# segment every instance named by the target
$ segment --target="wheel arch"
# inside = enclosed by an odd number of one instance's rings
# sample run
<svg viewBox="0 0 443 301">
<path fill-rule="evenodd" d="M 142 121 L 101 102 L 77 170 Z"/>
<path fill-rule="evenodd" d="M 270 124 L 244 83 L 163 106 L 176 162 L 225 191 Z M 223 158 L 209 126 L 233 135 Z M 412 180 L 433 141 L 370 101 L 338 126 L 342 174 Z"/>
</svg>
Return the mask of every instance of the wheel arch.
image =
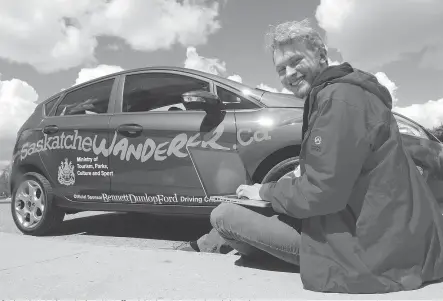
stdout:
<svg viewBox="0 0 443 301">
<path fill-rule="evenodd" d="M 294 157 L 299 155 L 301 149 L 301 145 L 291 145 L 284 147 L 273 152 L 260 162 L 253 175 L 252 178 L 255 183 L 260 183 L 266 175 L 274 166 L 283 161 L 289 158 Z"/>
<path fill-rule="evenodd" d="M 29 172 L 33 172 L 41 174 L 42 176 L 46 176 L 42 169 L 37 166 L 36 165 L 27 163 L 28 164 L 23 164 L 16 167 L 12 169 L 10 180 L 9 188 L 10 190 L 10 194 L 12 195 L 16 182 L 20 179 L 21 176 Z"/>
</svg>

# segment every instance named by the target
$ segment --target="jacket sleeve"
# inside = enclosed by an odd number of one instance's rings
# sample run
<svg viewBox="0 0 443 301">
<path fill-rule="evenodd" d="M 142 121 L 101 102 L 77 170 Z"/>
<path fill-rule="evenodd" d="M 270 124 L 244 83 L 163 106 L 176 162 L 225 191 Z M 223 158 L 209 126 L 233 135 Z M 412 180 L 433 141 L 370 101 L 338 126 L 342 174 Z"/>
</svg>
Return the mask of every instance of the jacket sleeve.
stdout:
<svg viewBox="0 0 443 301">
<path fill-rule="evenodd" d="M 366 120 L 363 110 L 340 99 L 327 99 L 319 110 L 318 116 L 315 120 L 311 132 L 304 143 L 304 159 L 305 171 L 300 178 L 283 178 L 276 182 L 263 184 L 260 190 L 260 196 L 264 199 L 270 201 L 273 208 L 276 212 L 302 219 L 314 216 L 331 214 L 343 210 L 346 206 L 354 184 L 360 173 L 369 149 L 369 145 L 366 140 L 367 135 Z"/>
<path fill-rule="evenodd" d="M 433 177 L 443 181 L 443 146 L 439 149 L 435 150 L 428 146 L 424 146 L 417 143 L 412 144 L 406 145 L 406 148 L 411 157 L 416 165 L 418 165 L 422 167 L 430 173 Z"/>
</svg>

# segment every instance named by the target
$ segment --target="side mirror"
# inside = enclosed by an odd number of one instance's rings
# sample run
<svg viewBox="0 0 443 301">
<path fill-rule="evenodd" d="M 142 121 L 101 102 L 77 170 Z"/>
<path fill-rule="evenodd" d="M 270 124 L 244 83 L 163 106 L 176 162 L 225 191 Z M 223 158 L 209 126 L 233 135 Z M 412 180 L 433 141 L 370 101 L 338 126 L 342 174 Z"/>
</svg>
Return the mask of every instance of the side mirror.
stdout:
<svg viewBox="0 0 443 301">
<path fill-rule="evenodd" d="M 185 106 L 191 108 L 202 109 L 202 108 L 206 111 L 220 110 L 222 103 L 218 96 L 210 92 L 202 90 L 195 90 L 182 94 L 183 102 Z"/>
</svg>

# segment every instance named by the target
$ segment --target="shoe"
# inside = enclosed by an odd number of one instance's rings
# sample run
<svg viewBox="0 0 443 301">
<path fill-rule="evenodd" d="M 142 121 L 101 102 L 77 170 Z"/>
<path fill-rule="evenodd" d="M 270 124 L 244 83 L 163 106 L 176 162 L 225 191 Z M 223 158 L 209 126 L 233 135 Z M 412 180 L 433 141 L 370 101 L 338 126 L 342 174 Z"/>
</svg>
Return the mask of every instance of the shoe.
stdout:
<svg viewBox="0 0 443 301">
<path fill-rule="evenodd" d="M 198 245 L 196 241 L 191 241 L 189 242 L 185 242 L 180 245 L 174 249 L 182 251 L 195 252 L 200 252 Z"/>
</svg>

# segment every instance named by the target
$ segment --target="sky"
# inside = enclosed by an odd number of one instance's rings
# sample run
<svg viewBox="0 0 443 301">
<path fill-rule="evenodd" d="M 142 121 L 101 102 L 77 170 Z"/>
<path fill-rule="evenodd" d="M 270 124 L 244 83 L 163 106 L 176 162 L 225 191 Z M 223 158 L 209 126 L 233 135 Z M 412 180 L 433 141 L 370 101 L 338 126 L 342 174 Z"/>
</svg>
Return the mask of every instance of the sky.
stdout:
<svg viewBox="0 0 443 301">
<path fill-rule="evenodd" d="M 285 21 L 309 18 L 313 27 L 321 33 L 328 47 L 328 54 L 331 65 L 348 62 L 354 67 L 373 73 L 390 91 L 394 100 L 394 110 L 411 118 L 428 128 L 433 128 L 443 122 L 443 0 L 242 0 L 37 0 L 0 0 L 0 137 L 0 169 L 10 160 L 17 131 L 35 108 L 35 104 L 64 89 L 96 77 L 123 70 L 148 66 L 167 65 L 191 68 L 221 75 L 255 87 L 286 93 L 279 81 L 272 62 L 272 55 L 265 47 L 265 35 L 271 26 Z"/>
</svg>

